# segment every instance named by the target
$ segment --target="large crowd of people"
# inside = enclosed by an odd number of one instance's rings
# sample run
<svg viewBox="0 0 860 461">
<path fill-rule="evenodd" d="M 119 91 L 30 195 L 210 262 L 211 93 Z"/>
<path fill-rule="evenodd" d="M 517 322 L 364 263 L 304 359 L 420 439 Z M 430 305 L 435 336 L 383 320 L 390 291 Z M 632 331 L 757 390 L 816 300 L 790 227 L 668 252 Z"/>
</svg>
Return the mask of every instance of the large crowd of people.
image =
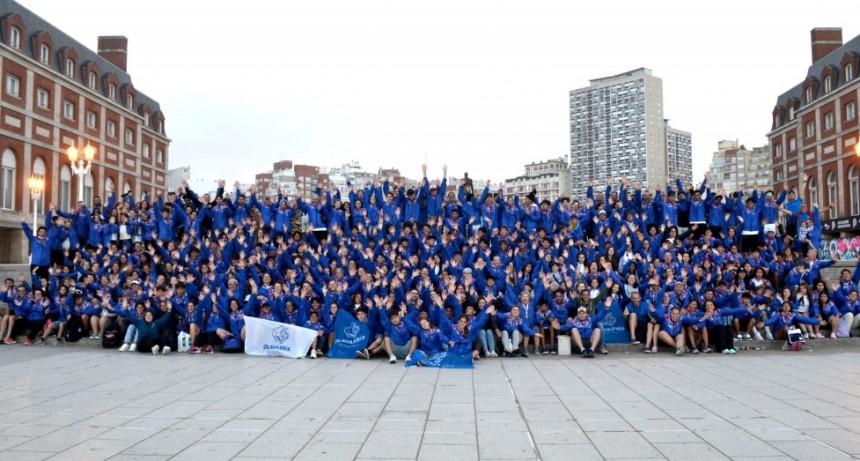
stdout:
<svg viewBox="0 0 860 461">
<path fill-rule="evenodd" d="M 23 345 L 62 345 L 67 341 L 95 341 L 125 351 L 165 354 L 182 347 L 182 337 L 190 338 L 189 354 L 241 349 L 247 316 L 307 327 L 319 333 L 308 354 L 312 358 L 324 356 L 338 334 L 332 327 L 340 310 L 367 324 L 371 335 L 355 357 L 369 359 L 378 354 L 391 362 L 429 356 L 444 350 L 485 358 L 557 354 L 560 337 L 568 336 L 576 353 L 587 359 L 606 352 L 602 323 L 609 312 L 620 312 L 631 344 L 642 344 L 645 353 L 656 353 L 661 345 L 675 353 L 736 353 L 735 341 L 768 338 L 786 339 L 788 328 L 799 328 L 807 338 L 842 337 L 860 325 L 859 270 L 843 270 L 837 281 L 823 278 L 821 270 L 834 262 L 817 259 L 822 232 L 818 209 L 803 202 L 805 177 L 799 191 L 711 191 L 707 177 L 697 186 L 668 181 L 665 188 L 647 188 L 622 180 L 587 185 L 584 201 L 563 197 L 538 202 L 534 192 L 523 198 L 461 180 L 455 191 L 448 191 L 447 179 L 429 181 L 424 165 L 424 179 L 414 190 L 380 176 L 369 184 L 315 190 L 310 202 L 278 192 L 262 197 L 252 188 L 227 192 L 221 180 L 214 196 L 196 194 L 186 185 L 167 194 L 137 197 L 128 192 L 63 211 L 50 205 L 44 225 L 32 230 L 22 215 L 22 226 L 31 244 L 31 274 L 5 280 L 0 340 L 9 346 L 26 333 Z"/>
</svg>

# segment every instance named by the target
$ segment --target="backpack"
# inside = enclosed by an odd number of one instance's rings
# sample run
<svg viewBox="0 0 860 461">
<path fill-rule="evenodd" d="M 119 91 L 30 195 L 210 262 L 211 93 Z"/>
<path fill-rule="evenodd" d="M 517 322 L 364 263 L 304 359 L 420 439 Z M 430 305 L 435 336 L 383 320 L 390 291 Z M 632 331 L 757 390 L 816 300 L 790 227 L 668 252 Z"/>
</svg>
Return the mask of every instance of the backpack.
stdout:
<svg viewBox="0 0 860 461">
<path fill-rule="evenodd" d="M 106 349 L 114 349 L 119 347 L 122 343 L 123 338 L 122 336 L 122 332 L 117 322 L 110 322 L 102 333 L 102 347 Z"/>
<path fill-rule="evenodd" d="M 64 338 L 66 342 L 77 342 L 83 337 L 84 333 L 84 329 L 83 324 L 80 317 L 72 315 L 70 319 L 66 323 L 64 333 Z"/>
</svg>

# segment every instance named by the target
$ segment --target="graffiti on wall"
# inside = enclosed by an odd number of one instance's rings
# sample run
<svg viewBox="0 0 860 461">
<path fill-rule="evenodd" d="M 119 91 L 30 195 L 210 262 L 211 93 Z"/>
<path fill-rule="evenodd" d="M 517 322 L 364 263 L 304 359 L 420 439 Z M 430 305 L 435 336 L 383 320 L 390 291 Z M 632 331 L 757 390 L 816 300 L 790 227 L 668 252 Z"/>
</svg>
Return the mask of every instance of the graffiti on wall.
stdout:
<svg viewBox="0 0 860 461">
<path fill-rule="evenodd" d="M 860 236 L 856 237 L 833 239 L 822 239 L 822 248 L 819 252 L 819 258 L 828 260 L 833 259 L 833 255 L 838 255 L 838 259 L 843 260 L 857 260 L 860 255 Z"/>
</svg>

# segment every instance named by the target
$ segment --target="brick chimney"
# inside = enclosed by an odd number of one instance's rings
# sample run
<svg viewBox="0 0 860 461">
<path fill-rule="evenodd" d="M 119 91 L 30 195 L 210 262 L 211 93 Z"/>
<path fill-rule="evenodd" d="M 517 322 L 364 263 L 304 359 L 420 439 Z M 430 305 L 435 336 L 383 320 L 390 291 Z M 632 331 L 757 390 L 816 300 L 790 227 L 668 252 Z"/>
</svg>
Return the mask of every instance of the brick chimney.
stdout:
<svg viewBox="0 0 860 461">
<path fill-rule="evenodd" d="M 842 32 L 842 28 L 819 27 L 811 30 L 811 39 L 812 63 L 814 64 L 839 47 L 843 45 Z"/>
<path fill-rule="evenodd" d="M 128 39 L 123 36 L 98 36 L 98 54 L 122 70 L 127 72 L 127 59 Z M 840 42 L 841 40 L 841 31 L 840 33 Z"/>
</svg>

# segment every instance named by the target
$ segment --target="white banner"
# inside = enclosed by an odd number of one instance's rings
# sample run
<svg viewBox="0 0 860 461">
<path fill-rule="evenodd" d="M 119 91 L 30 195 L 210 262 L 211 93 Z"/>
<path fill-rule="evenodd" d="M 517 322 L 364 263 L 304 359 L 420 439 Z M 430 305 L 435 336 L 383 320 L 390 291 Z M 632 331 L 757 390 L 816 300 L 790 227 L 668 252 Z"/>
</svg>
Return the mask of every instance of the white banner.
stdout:
<svg viewBox="0 0 860 461">
<path fill-rule="evenodd" d="M 282 356 L 294 358 L 303 357 L 307 354 L 314 339 L 318 335 L 317 331 L 282 323 L 245 316 L 246 333 L 245 350 L 246 355 L 265 356 Z"/>
</svg>

